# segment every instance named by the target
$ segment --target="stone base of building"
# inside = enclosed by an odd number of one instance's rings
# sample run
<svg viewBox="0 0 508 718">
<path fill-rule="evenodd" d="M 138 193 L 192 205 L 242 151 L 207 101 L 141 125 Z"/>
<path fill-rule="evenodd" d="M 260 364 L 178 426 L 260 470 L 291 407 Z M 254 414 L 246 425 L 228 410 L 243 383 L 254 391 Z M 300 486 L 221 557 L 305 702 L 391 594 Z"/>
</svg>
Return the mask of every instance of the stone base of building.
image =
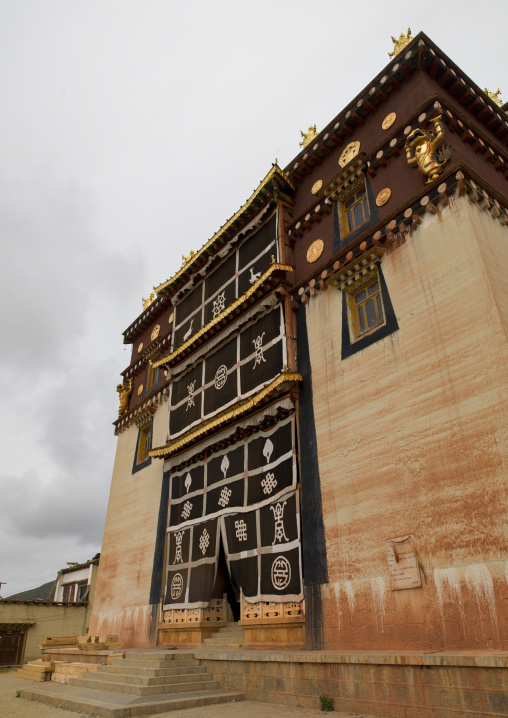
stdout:
<svg viewBox="0 0 508 718">
<path fill-rule="evenodd" d="M 42 648 L 42 654 L 48 656 L 50 661 L 64 661 L 86 663 L 96 663 L 108 665 L 112 656 L 124 655 L 123 649 L 109 650 L 84 651 L 74 647 L 64 648 L 52 648 Z"/>
<path fill-rule="evenodd" d="M 303 616 L 283 619 L 278 618 L 265 618 L 258 621 L 248 620 L 240 620 L 238 623 L 243 629 L 245 633 L 245 638 L 243 646 L 247 648 L 295 648 L 293 649 L 305 648 L 305 620 Z"/>
<path fill-rule="evenodd" d="M 228 655 L 224 650 L 197 649 L 193 652 L 224 689 L 241 690 L 246 699 L 316 709 L 320 707 L 319 696 L 323 694 L 334 700 L 335 710 L 396 718 L 487 718 L 508 715 L 508 653 L 483 654 L 419 653 L 376 652 L 346 653 L 320 651 L 305 652 L 285 651 L 247 651 L 236 649 Z"/>
<path fill-rule="evenodd" d="M 158 625 L 157 647 L 190 647 L 197 646 L 203 643 L 206 638 L 209 638 L 220 628 L 227 625 L 226 621 L 209 624 L 209 622 L 198 622 L 190 624 L 180 625 L 175 625 L 163 623 Z"/>
</svg>

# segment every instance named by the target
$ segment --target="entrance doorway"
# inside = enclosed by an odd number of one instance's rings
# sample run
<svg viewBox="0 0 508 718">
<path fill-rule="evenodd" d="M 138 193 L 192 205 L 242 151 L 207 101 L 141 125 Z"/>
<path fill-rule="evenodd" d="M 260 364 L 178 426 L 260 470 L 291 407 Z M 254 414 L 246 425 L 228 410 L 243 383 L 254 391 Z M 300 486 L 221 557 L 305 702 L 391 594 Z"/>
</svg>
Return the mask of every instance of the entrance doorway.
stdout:
<svg viewBox="0 0 508 718">
<path fill-rule="evenodd" d="M 25 634 L 25 630 L 16 629 L 0 628 L 0 665 L 21 665 Z"/>
<path fill-rule="evenodd" d="M 232 585 L 228 570 L 222 539 L 220 541 L 219 557 L 217 569 L 217 574 L 213 592 L 213 598 L 222 598 L 226 593 L 227 600 L 232 613 L 233 621 L 236 622 L 240 620 L 241 615 L 239 597 Z"/>
</svg>

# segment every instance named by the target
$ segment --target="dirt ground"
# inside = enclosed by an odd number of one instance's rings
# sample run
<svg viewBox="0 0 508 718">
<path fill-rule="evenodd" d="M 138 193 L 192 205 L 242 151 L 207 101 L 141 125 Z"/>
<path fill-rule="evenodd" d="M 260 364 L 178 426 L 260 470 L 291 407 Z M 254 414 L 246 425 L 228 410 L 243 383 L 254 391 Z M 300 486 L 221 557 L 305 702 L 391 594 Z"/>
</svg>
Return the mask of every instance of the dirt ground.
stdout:
<svg viewBox="0 0 508 718">
<path fill-rule="evenodd" d="M 16 696 L 17 691 L 33 683 L 25 679 L 17 678 L 15 669 L 0 671 L 0 718 L 91 718 L 92 714 L 72 711 L 40 703 L 25 700 Z M 301 708 L 284 707 L 277 704 L 269 704 L 250 701 L 243 701 L 240 712 L 243 718 L 317 718 L 324 715 L 321 711 Z M 210 706 L 166 713 L 157 714 L 156 718 L 238 718 L 239 710 L 239 703 L 227 703 L 214 706 Z M 365 714 L 334 712 L 336 718 L 375 718 Z"/>
</svg>

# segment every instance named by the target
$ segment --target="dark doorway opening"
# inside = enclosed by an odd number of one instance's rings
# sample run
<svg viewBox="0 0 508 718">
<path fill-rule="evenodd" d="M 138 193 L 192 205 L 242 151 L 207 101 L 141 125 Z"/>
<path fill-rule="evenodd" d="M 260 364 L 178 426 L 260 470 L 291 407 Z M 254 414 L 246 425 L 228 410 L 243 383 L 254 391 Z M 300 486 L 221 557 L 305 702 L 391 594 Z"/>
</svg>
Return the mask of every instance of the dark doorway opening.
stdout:
<svg viewBox="0 0 508 718">
<path fill-rule="evenodd" d="M 241 614 L 239 596 L 232 585 L 228 570 L 223 544 L 221 539 L 220 545 L 216 580 L 213 593 L 213 598 L 223 598 L 225 593 L 233 616 L 233 620 L 236 622 L 240 620 Z"/>
<path fill-rule="evenodd" d="M 25 630 L 7 629 L 0 629 L 0 665 L 17 665 L 21 664 L 25 634 Z"/>
</svg>

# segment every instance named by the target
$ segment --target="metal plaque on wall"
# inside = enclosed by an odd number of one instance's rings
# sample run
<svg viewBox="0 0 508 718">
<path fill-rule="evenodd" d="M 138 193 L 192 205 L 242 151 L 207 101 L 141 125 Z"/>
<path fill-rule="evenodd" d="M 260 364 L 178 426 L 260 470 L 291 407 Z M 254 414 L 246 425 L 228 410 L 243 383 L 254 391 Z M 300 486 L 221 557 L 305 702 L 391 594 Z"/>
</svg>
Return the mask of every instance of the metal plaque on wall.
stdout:
<svg viewBox="0 0 508 718">
<path fill-rule="evenodd" d="M 390 576 L 391 590 L 397 590 L 415 588 L 422 586 L 422 581 L 420 567 L 415 547 L 415 538 L 413 534 L 408 536 L 389 539 L 386 542 L 386 547 Z"/>
</svg>

